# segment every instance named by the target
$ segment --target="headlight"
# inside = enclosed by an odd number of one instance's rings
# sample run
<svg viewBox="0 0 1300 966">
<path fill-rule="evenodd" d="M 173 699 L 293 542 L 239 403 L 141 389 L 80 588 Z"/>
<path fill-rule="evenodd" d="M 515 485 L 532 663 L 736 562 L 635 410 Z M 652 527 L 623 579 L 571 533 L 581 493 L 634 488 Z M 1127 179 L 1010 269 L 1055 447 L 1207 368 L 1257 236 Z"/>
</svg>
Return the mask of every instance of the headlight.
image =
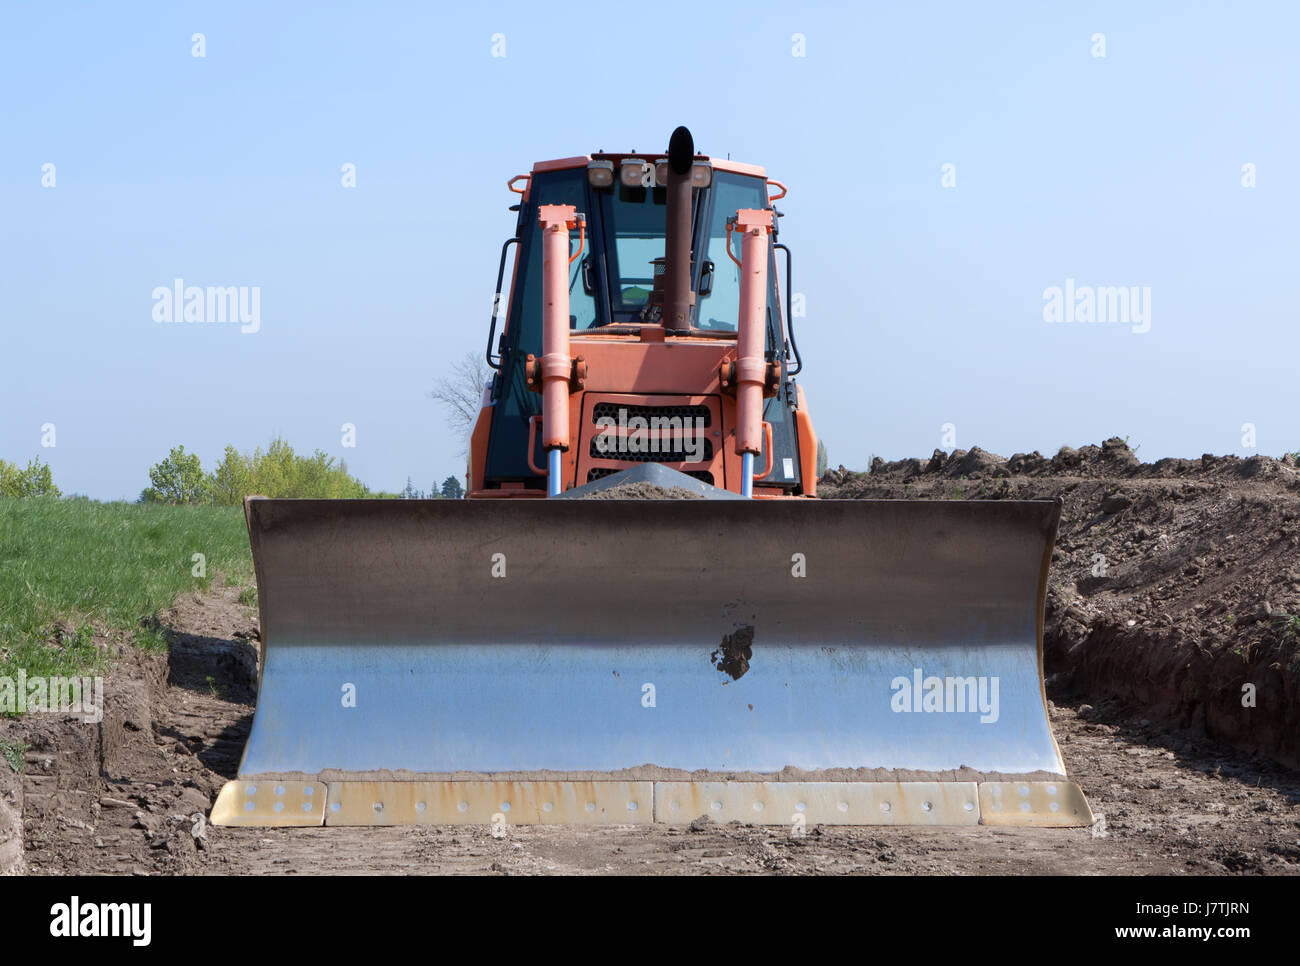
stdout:
<svg viewBox="0 0 1300 966">
<path fill-rule="evenodd" d="M 692 187 L 697 188 L 705 188 L 711 186 L 712 176 L 712 166 L 707 163 L 697 162 L 692 165 L 690 176 Z M 660 159 L 655 164 L 655 176 L 657 185 L 664 186 L 668 185 L 669 167 L 667 159 Z"/>
<path fill-rule="evenodd" d="M 637 188 L 645 186 L 648 164 L 641 158 L 630 158 L 622 161 L 620 168 L 620 180 L 623 185 L 630 188 Z"/>
<path fill-rule="evenodd" d="M 613 162 L 608 160 L 598 160 L 589 161 L 588 172 L 589 184 L 594 187 L 601 188 L 610 187 L 613 183 Z"/>
</svg>

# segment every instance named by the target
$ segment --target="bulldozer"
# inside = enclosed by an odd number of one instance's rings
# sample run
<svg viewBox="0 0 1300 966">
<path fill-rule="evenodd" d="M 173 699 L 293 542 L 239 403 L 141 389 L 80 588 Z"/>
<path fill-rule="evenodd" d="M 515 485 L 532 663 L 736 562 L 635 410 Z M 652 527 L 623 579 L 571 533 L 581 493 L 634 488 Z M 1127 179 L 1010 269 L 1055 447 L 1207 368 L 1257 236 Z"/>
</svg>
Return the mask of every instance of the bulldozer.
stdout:
<svg viewBox="0 0 1300 966">
<path fill-rule="evenodd" d="M 1089 805 L 1066 771 L 1049 722 L 1043 675 L 1043 605 L 1060 501 L 844 501 L 817 499 L 817 440 L 802 387 L 791 294 L 792 252 L 778 240 L 784 186 L 758 166 L 696 153 L 690 131 L 678 127 L 663 153 L 597 153 L 537 163 L 507 184 L 518 196 L 515 232 L 502 246 L 485 359 L 494 371 L 471 435 L 466 500 L 245 500 L 259 596 L 261 639 L 258 703 L 237 776 L 223 787 L 210 818 L 218 826 L 323 826 L 689 823 L 699 818 L 769 825 L 1091 825 Z"/>
</svg>

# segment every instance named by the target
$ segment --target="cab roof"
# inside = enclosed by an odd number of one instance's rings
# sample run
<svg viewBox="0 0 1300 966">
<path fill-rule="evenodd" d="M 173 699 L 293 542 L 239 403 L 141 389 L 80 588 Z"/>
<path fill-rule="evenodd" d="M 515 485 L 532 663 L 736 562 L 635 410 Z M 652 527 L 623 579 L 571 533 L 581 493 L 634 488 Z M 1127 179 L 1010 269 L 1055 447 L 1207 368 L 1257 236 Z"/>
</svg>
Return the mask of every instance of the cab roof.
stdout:
<svg viewBox="0 0 1300 966">
<path fill-rule="evenodd" d="M 623 159 L 636 157 L 652 162 L 665 159 L 666 151 L 640 153 L 610 153 L 606 152 L 537 162 L 533 165 L 532 173 L 537 173 L 586 167 L 592 159 L 611 160 L 617 165 Z M 709 163 L 716 170 L 766 178 L 765 167 L 726 159 L 713 158 L 703 155 L 694 155 L 694 161 Z"/>
</svg>

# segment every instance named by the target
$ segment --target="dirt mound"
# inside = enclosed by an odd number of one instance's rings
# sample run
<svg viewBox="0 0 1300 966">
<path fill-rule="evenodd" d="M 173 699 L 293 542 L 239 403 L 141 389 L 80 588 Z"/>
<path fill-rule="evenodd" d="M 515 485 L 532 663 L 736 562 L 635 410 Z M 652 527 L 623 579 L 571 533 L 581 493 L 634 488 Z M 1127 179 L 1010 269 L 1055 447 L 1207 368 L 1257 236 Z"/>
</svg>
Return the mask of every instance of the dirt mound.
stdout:
<svg viewBox="0 0 1300 966">
<path fill-rule="evenodd" d="M 19 874 L 25 871 L 22 826 L 22 786 L 21 779 L 4 758 L 0 756 L 0 876 Z"/>
<path fill-rule="evenodd" d="M 115 644 L 114 666 L 104 683 L 103 721 L 93 722 L 80 715 L 30 714 L 0 723 L 0 735 L 23 749 L 21 774 L 16 774 L 0 759 L 0 771 L 7 773 L 22 824 L 28 873 L 146 874 L 195 872 L 206 863 L 207 836 L 206 815 L 225 778 L 233 777 L 251 717 L 256 684 L 256 624 L 249 609 L 237 603 L 238 588 L 223 587 L 204 597 L 188 596 L 163 617 L 171 654 L 151 653 Z M 6 775 L 0 775 L 0 869 L 6 857 L 4 822 Z"/>
<path fill-rule="evenodd" d="M 605 500 L 664 500 L 705 499 L 702 494 L 692 492 L 681 487 L 664 487 L 644 482 L 635 482 L 616 485 L 584 495 L 580 499 Z"/>
<path fill-rule="evenodd" d="M 1009 459 L 973 446 L 969 451 L 957 449 L 947 454 L 937 448 L 928 460 L 913 458 L 889 462 L 874 457 L 868 474 L 847 470 L 842 466 L 827 473 L 818 484 L 833 489 L 836 498 L 854 498 L 865 480 L 872 484 L 947 479 L 1053 478 L 1126 480 L 1191 479 L 1206 481 L 1265 479 L 1295 491 L 1300 485 L 1300 475 L 1293 454 L 1278 460 L 1259 455 L 1248 457 L 1203 455 L 1199 460 L 1168 458 L 1143 464 L 1124 439 L 1114 437 L 1098 445 L 1087 445 L 1077 449 L 1065 445 L 1050 459 L 1037 451 L 1013 454 Z"/>
<path fill-rule="evenodd" d="M 1144 712 L 1300 768 L 1300 472 L 1292 458 L 1213 456 L 1142 463 L 1123 440 L 1114 437 L 1100 446 L 1064 447 L 1051 459 L 1037 452 L 1004 458 L 977 448 L 945 454 L 936 450 L 929 460 L 873 461 L 870 473 L 833 470 L 819 482 L 819 495 L 833 499 L 1019 499 L 1061 497 L 1063 516 L 1050 574 L 1045 633 L 1046 669 L 1051 689 L 1113 695 L 1139 704 Z"/>
</svg>

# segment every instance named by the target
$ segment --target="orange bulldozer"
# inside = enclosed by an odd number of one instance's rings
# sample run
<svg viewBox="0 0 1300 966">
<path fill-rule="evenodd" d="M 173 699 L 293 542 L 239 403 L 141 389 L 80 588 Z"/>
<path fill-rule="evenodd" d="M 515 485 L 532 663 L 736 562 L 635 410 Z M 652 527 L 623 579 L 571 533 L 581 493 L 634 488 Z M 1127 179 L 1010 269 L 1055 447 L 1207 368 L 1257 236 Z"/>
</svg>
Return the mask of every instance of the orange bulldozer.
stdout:
<svg viewBox="0 0 1300 966">
<path fill-rule="evenodd" d="M 540 163 L 511 181 L 518 223 L 502 250 L 486 357 L 495 372 L 472 434 L 467 500 L 248 500 L 245 505 L 259 588 L 262 640 L 259 703 L 237 778 L 224 787 L 212 816 L 216 825 L 301 826 L 473 823 L 676 823 L 707 817 L 761 824 L 1090 825 L 1093 817 L 1078 787 L 1068 780 L 1048 719 L 1042 668 L 1042 625 L 1047 572 L 1061 507 L 1058 501 L 833 501 L 816 499 L 817 442 L 803 389 L 791 307 L 791 251 L 777 241 L 783 188 L 758 166 L 696 154 L 690 132 L 678 127 L 663 154 L 593 154 Z"/>
</svg>

